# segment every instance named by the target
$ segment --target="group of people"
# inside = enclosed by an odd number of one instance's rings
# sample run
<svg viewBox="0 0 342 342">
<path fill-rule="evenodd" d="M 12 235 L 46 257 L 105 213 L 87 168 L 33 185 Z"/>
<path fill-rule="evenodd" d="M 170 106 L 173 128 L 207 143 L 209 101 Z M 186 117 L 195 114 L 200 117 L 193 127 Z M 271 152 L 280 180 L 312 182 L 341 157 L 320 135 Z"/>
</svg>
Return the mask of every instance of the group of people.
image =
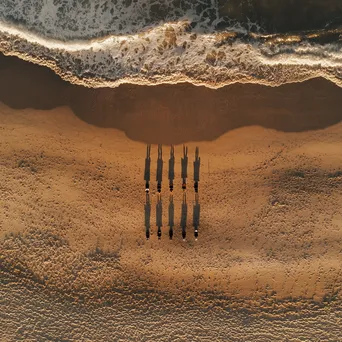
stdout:
<svg viewBox="0 0 342 342">
<path fill-rule="evenodd" d="M 183 198 L 181 206 L 181 212 L 180 225 L 182 232 L 182 237 L 184 241 L 186 239 L 186 235 L 188 216 L 188 206 L 186 198 L 186 192 L 183 192 Z M 156 206 L 156 219 L 157 233 L 158 239 L 161 239 L 162 234 L 163 220 L 163 208 L 161 196 L 158 196 Z M 198 232 L 200 217 L 200 206 L 199 201 L 198 194 L 195 194 L 195 200 L 193 204 L 193 222 L 194 234 L 196 241 L 198 237 Z M 173 196 L 170 194 L 169 198 L 168 215 L 169 237 L 172 241 L 174 230 L 175 225 L 174 218 L 174 205 Z M 150 232 L 151 202 L 149 193 L 146 193 L 145 212 L 145 217 L 146 239 L 148 240 L 150 237 Z"/>
<path fill-rule="evenodd" d="M 156 174 L 157 187 L 157 191 L 160 195 L 162 188 L 163 163 L 162 154 L 162 145 L 158 145 L 157 169 Z M 188 148 L 185 146 L 183 146 L 183 156 L 181 159 L 181 170 L 182 188 L 185 192 L 187 186 L 187 182 L 188 154 Z M 151 145 L 147 145 L 147 151 L 145 161 L 145 170 L 144 174 L 145 186 L 145 192 L 149 194 L 150 188 L 150 179 L 151 157 L 150 158 L 151 150 Z M 169 189 L 172 194 L 174 188 L 175 170 L 174 172 L 175 164 L 174 148 L 171 144 L 170 152 L 169 165 L 168 175 L 169 183 Z M 194 167 L 194 185 L 195 193 L 198 193 L 200 166 L 199 148 L 196 147 L 195 155 L 195 159 L 193 163 Z"/>
<path fill-rule="evenodd" d="M 180 225 L 182 229 L 182 237 L 185 241 L 186 235 L 187 219 L 188 207 L 186 199 L 187 178 L 188 156 L 188 148 L 183 145 L 183 156 L 181 159 L 181 174 L 183 194 L 183 198 L 181 210 L 181 220 Z M 157 233 L 158 239 L 161 239 L 162 231 L 162 202 L 161 197 L 163 168 L 162 149 L 162 145 L 158 145 L 157 171 L 156 176 L 158 197 L 156 207 L 156 225 L 158 229 Z M 173 239 L 174 217 L 174 210 L 173 195 L 175 174 L 174 170 L 175 166 L 175 161 L 174 148 L 172 145 L 170 149 L 169 167 L 168 174 L 170 195 L 169 198 L 168 218 L 169 234 L 169 238 Z M 146 240 L 150 238 L 150 225 L 151 205 L 149 191 L 150 193 L 150 185 L 151 145 L 147 145 L 147 152 L 145 162 L 145 171 L 144 175 L 146 196 L 145 213 Z M 198 190 L 200 167 L 199 147 L 196 147 L 194 164 L 194 179 L 195 201 L 193 207 L 193 223 L 195 240 L 197 240 L 198 236 L 200 209 Z"/>
</svg>

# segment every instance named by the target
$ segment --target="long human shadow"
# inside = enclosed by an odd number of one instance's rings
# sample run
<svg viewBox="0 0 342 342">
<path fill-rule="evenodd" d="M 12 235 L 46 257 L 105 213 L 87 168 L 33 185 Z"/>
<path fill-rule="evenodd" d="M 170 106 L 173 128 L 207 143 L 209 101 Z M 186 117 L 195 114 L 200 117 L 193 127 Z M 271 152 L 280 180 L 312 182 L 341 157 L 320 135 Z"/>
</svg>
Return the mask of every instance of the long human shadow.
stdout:
<svg viewBox="0 0 342 342">
<path fill-rule="evenodd" d="M 195 195 L 195 201 L 193 207 L 193 220 L 194 234 L 196 240 L 198 237 L 198 231 L 200 223 L 200 209 L 199 196 L 197 192 Z"/>
<path fill-rule="evenodd" d="M 146 239 L 148 240 L 150 237 L 150 223 L 151 209 L 150 196 L 147 192 L 146 194 L 146 198 L 144 207 L 145 213 L 145 229 Z"/>
<path fill-rule="evenodd" d="M 196 195 L 198 192 L 198 185 L 200 178 L 200 164 L 199 149 L 200 148 L 196 147 L 195 154 L 195 159 L 193 163 L 194 167 L 194 177 L 193 175 L 194 183 L 194 188 Z"/>
<path fill-rule="evenodd" d="M 187 217 L 188 208 L 186 198 L 186 191 L 185 193 L 184 191 L 183 196 L 181 211 L 181 223 L 180 223 L 182 230 L 182 237 L 184 241 L 186 238 Z"/>
<path fill-rule="evenodd" d="M 246 126 L 256 125 L 285 132 L 299 132 L 326 128 L 342 121 L 341 101 L 342 89 L 330 82 L 323 79 L 315 79 L 305 82 L 274 87 L 251 84 L 236 84 L 215 90 L 188 84 L 148 86 L 123 85 L 114 89 L 107 88 L 91 89 L 69 84 L 63 81 L 49 69 L 22 61 L 14 57 L 1 57 L 0 62 L 0 101 L 15 109 L 31 108 L 40 109 L 51 109 L 61 106 L 69 106 L 76 115 L 85 122 L 100 127 L 121 129 L 131 139 L 147 143 L 169 144 L 180 144 L 189 141 L 210 141 L 233 129 Z"/>
<path fill-rule="evenodd" d="M 157 167 L 156 176 L 157 186 L 157 190 L 159 194 L 161 192 L 162 182 L 163 167 L 162 150 L 162 146 L 160 143 L 158 146 L 158 152 Z"/>
<path fill-rule="evenodd" d="M 174 195 L 170 194 L 169 201 L 169 205 L 168 209 L 169 219 L 168 223 L 169 227 L 169 237 L 171 241 L 173 237 L 174 217 L 174 207 L 173 196 Z"/>
<path fill-rule="evenodd" d="M 161 239 L 162 231 L 161 232 L 162 224 L 162 201 L 160 196 L 158 196 L 158 200 L 156 206 L 156 225 L 158 229 L 157 233 L 158 239 Z"/>
<path fill-rule="evenodd" d="M 145 162 L 144 176 L 145 184 L 145 190 L 148 194 L 149 191 L 150 183 L 150 171 L 151 159 L 150 155 L 151 149 L 151 145 L 149 144 L 148 143 L 147 148 Z"/>
<path fill-rule="evenodd" d="M 169 179 L 169 188 L 170 192 L 173 192 L 173 187 L 175 175 L 174 168 L 175 164 L 174 147 L 175 146 L 171 145 L 170 150 L 169 167 L 168 177 Z"/>
<path fill-rule="evenodd" d="M 187 174 L 188 158 L 187 154 L 188 152 L 188 148 L 185 146 L 183 146 L 183 156 L 181 159 L 181 171 L 182 185 L 182 189 L 185 190 L 186 190 Z"/>
</svg>

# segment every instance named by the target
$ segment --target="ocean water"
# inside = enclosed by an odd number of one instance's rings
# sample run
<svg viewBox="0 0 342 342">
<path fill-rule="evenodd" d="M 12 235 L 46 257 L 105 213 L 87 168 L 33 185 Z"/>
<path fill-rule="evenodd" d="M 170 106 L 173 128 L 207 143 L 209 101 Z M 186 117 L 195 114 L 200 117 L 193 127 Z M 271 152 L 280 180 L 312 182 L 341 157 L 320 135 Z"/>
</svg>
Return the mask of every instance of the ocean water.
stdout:
<svg viewBox="0 0 342 342">
<path fill-rule="evenodd" d="M 90 87 L 115 87 L 123 83 L 150 84 L 186 82 L 216 88 L 236 82 L 265 84 L 273 86 L 291 82 L 298 82 L 317 77 L 324 77 L 342 86 L 342 2 L 335 0 L 304 0 L 300 1 L 286 0 L 270 1 L 244 0 L 45 0 L 1 0 L 0 5 L 0 51 L 9 55 L 15 55 L 35 63 L 48 66 L 68 81 Z"/>
</svg>

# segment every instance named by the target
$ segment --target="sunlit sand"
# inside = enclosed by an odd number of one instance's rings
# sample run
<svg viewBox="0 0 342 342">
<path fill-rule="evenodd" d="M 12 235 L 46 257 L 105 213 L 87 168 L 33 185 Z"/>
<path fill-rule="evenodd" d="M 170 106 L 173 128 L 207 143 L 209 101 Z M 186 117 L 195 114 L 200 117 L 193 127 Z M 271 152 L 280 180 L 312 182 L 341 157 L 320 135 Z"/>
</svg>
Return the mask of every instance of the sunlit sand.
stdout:
<svg viewBox="0 0 342 342">
<path fill-rule="evenodd" d="M 342 159 L 341 89 L 323 79 L 275 88 L 252 85 L 235 85 L 215 91 L 184 84 L 175 86 L 143 87 L 128 85 L 115 89 L 86 89 L 65 83 L 47 69 L 13 59 L 4 59 L 0 71 L 0 269 L 3 312 L 1 339 L 12 340 L 22 337 L 27 340 L 51 339 L 62 340 L 141 340 L 221 340 L 258 341 L 313 340 L 319 336 L 323 340 L 339 341 L 341 319 Z M 194 233 L 192 213 L 196 204 L 192 165 L 198 146 L 201 163 L 199 189 L 200 217 L 197 242 Z M 181 165 L 184 143 L 188 147 L 189 160 L 186 199 L 188 207 L 186 240 L 182 239 L 182 211 L 183 197 Z M 145 213 L 146 198 L 144 173 L 147 144 L 151 144 L 151 162 L 149 192 L 150 214 L 150 237 L 146 240 Z M 174 144 L 173 217 L 173 238 L 169 238 L 169 215 L 170 195 L 168 165 L 170 144 Z M 157 191 L 157 174 L 158 144 L 163 144 L 162 192 Z M 157 235 L 157 203 L 162 200 L 161 239 Z"/>
</svg>

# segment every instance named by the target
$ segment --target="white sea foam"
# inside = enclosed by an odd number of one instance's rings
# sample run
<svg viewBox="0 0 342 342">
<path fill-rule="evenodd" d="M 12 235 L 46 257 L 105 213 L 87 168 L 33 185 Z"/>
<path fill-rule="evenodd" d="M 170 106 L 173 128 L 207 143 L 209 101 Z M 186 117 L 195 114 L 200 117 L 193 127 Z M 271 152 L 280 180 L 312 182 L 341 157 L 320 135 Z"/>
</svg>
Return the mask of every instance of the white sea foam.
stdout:
<svg viewBox="0 0 342 342">
<path fill-rule="evenodd" d="M 216 0 L 184 0 L 180 1 L 164 0 L 48 0 L 41 1 L 33 0 L 1 0 L 0 5 L 0 19 L 4 21 L 21 23 L 25 28 L 53 39 L 86 39 L 110 34 L 117 35 L 124 35 L 137 33 L 150 28 L 161 25 L 166 22 L 174 22 L 188 20 L 196 24 L 196 31 L 208 32 L 223 20 L 218 13 L 218 4 Z M 247 26 L 254 25 L 249 22 Z M 236 27 L 241 29 L 241 24 Z"/>
<path fill-rule="evenodd" d="M 234 25 L 219 33 L 213 29 L 219 19 L 210 20 L 202 13 L 198 14 L 193 1 L 186 1 L 188 7 L 178 21 L 156 23 L 151 20 L 147 26 L 146 21 L 139 22 L 141 6 L 145 3 L 143 15 L 150 19 L 151 6 L 157 3 L 149 1 L 97 1 L 99 8 L 94 7 L 93 2 L 89 1 L 84 6 L 77 2 L 71 6 L 72 1 L 67 0 L 59 1 L 48 0 L 34 3 L 27 0 L 5 1 L 0 4 L 0 16 L 3 20 L 0 24 L 0 47 L 1 51 L 50 67 L 68 81 L 93 87 L 109 86 L 114 87 L 122 83 L 153 84 L 182 82 L 186 81 L 215 88 L 236 82 L 248 82 L 277 85 L 289 82 L 297 82 L 316 77 L 324 77 L 340 85 L 342 72 L 342 49 L 340 43 L 320 44 L 302 40 L 291 42 L 284 40 L 279 43 L 267 42 L 263 39 L 239 39 L 236 34 L 248 32 L 240 25 Z M 73 27 L 66 24 L 77 9 L 81 10 Z M 218 7 L 214 3 L 206 1 L 203 9 L 213 11 Z M 111 8 L 115 8 L 117 19 L 111 20 L 105 15 Z M 197 28 L 189 29 L 190 19 L 198 23 Z M 67 13 L 67 17 L 59 16 L 61 8 Z M 175 7 L 169 17 L 177 17 Z M 168 2 L 164 1 L 158 4 L 167 8 Z M 128 24 L 122 29 L 123 22 Z"/>
</svg>

